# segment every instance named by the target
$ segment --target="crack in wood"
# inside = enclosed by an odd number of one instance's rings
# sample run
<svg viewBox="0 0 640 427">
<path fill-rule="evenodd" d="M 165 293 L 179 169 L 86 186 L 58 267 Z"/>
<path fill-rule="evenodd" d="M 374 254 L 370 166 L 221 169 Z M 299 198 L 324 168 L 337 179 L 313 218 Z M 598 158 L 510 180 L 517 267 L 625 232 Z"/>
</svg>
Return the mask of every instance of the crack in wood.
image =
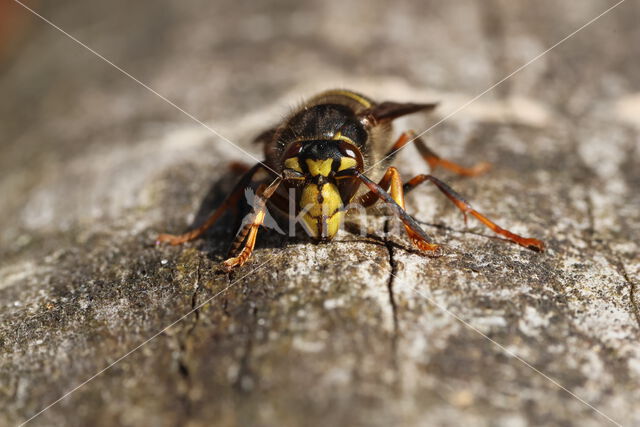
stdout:
<svg viewBox="0 0 640 427">
<path fill-rule="evenodd" d="M 619 255 L 616 255 L 616 259 L 618 267 L 619 273 L 623 278 L 626 282 L 629 288 L 629 296 L 631 307 L 637 323 L 640 328 L 640 308 L 638 302 L 636 301 L 637 291 L 637 286 L 635 282 L 631 280 L 622 259 Z"/>
<path fill-rule="evenodd" d="M 190 368 L 186 360 L 186 355 L 188 352 L 188 342 L 199 321 L 200 315 L 200 311 L 197 305 L 197 296 L 201 288 L 201 279 L 200 270 L 201 262 L 199 259 L 196 271 L 196 278 L 193 286 L 194 290 L 191 297 L 191 309 L 194 315 L 194 319 L 191 325 L 186 331 L 181 339 L 177 340 L 179 349 L 177 361 L 179 374 L 185 385 L 185 391 L 180 394 L 180 400 L 186 417 L 190 418 L 192 411 L 192 404 L 189 392 L 193 386 L 193 380 Z"/>
<path fill-rule="evenodd" d="M 391 220 L 387 219 L 384 224 L 384 243 L 388 252 L 390 271 L 387 283 L 387 288 L 389 296 L 389 301 L 392 311 L 393 327 L 393 331 L 391 343 L 391 347 L 392 363 L 393 369 L 396 374 L 396 379 L 400 378 L 398 374 L 399 370 L 398 361 L 399 324 L 398 308 L 394 292 L 394 284 L 397 274 L 398 266 L 394 256 L 394 244 L 388 239 Z"/>
</svg>

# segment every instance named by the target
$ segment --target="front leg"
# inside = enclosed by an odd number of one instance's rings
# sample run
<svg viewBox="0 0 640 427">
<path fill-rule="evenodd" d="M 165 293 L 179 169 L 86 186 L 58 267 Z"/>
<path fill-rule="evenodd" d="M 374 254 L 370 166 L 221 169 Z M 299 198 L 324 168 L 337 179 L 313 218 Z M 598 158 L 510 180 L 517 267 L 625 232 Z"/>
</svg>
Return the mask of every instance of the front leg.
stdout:
<svg viewBox="0 0 640 427">
<path fill-rule="evenodd" d="M 402 222 L 409 237 L 416 247 L 424 251 L 435 252 L 440 250 L 440 246 L 429 241 L 430 239 L 413 218 L 404 210 L 404 192 L 400 176 L 396 168 L 389 167 L 378 185 L 376 183 L 357 170 L 346 171 L 356 177 L 369 188 L 369 192 L 359 198 L 357 201 L 365 207 L 373 205 L 379 198 L 387 203 L 394 213 Z M 391 194 L 387 193 L 390 187 Z"/>
<path fill-rule="evenodd" d="M 257 236 L 258 229 L 263 223 L 266 212 L 266 207 L 257 211 L 252 222 L 245 225 L 238 235 L 233 245 L 238 250 L 244 240 L 244 245 L 237 256 L 231 257 L 224 261 L 222 265 L 222 269 L 228 272 L 244 264 L 253 252 Z"/>
<path fill-rule="evenodd" d="M 265 184 L 259 186 L 255 199 L 255 203 L 252 220 L 241 229 L 236 238 L 230 252 L 238 254 L 229 258 L 223 262 L 222 269 L 228 272 L 243 265 L 251 255 L 255 246 L 258 230 L 265 218 L 267 210 L 266 205 L 267 201 L 275 192 L 282 180 L 281 178 L 276 178 L 267 188 Z M 244 247 L 238 252 L 244 240 Z"/>
</svg>

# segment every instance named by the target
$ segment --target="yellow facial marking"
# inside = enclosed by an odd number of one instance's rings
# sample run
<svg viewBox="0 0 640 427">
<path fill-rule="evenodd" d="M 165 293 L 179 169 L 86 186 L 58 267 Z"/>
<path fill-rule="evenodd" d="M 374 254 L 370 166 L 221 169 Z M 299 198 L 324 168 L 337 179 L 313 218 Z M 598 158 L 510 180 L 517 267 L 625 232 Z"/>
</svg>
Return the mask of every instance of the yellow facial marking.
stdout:
<svg viewBox="0 0 640 427">
<path fill-rule="evenodd" d="M 351 168 L 355 168 L 357 164 L 357 163 L 356 159 L 348 157 L 342 157 L 340 160 L 339 171 L 340 171 Z"/>
<path fill-rule="evenodd" d="M 343 205 L 338 189 L 333 183 L 327 183 L 319 190 L 317 185 L 313 184 L 309 184 L 304 187 L 301 197 L 300 204 L 300 208 L 308 210 L 302 217 L 303 226 L 311 236 L 317 238 L 326 238 L 330 239 L 336 234 L 339 229 L 343 215 L 341 209 Z"/>
<path fill-rule="evenodd" d="M 298 158 L 294 157 L 288 159 L 286 159 L 283 165 L 287 168 L 292 169 L 298 172 L 302 172 L 302 170 L 300 166 Z"/>
<path fill-rule="evenodd" d="M 332 158 L 324 160 L 318 160 L 306 159 L 307 166 L 311 175 L 315 176 L 319 175 L 328 176 L 331 170 L 333 160 Z"/>
</svg>

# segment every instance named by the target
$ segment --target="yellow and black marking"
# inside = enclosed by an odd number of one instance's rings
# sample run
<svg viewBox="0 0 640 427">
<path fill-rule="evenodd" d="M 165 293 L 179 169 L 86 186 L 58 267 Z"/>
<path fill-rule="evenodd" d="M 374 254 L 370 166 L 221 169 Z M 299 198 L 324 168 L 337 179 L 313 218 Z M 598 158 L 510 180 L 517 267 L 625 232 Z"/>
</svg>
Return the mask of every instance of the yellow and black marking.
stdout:
<svg viewBox="0 0 640 427">
<path fill-rule="evenodd" d="M 342 209 L 344 205 L 336 184 L 321 180 L 317 184 L 311 183 L 304 186 L 300 200 L 300 208 L 303 213 L 302 220 L 303 226 L 312 237 L 323 239 L 330 239 L 336 234 L 340 227 L 343 216 Z"/>
<path fill-rule="evenodd" d="M 310 159 L 306 159 L 307 169 L 312 176 L 321 176 L 328 177 L 332 170 L 332 166 L 335 161 L 332 157 L 327 159 L 322 159 L 318 160 Z"/>
<path fill-rule="evenodd" d="M 357 160 L 347 155 L 353 151 L 351 141 L 343 138 L 336 138 L 329 140 L 305 141 L 296 157 L 285 160 L 284 166 L 307 175 L 307 181 L 301 190 L 298 206 L 302 215 L 302 224 L 308 233 L 313 237 L 321 239 L 331 239 L 340 228 L 344 213 L 343 208 L 349 201 L 343 199 L 335 177 L 337 173 L 357 166 Z M 349 143 L 349 147 L 344 146 Z"/>
<path fill-rule="evenodd" d="M 352 169 L 356 167 L 357 165 L 357 160 L 354 158 L 344 157 L 340 159 L 340 161 L 337 171 L 342 171 L 348 169 Z"/>
<path fill-rule="evenodd" d="M 336 93 L 335 94 L 344 96 L 350 98 L 354 100 L 366 108 L 370 108 L 372 105 L 371 101 L 369 100 L 365 97 L 359 94 L 352 91 L 346 90 L 336 90 L 332 92 Z"/>
<path fill-rule="evenodd" d="M 346 98 L 356 102 L 358 104 L 365 108 L 371 108 L 373 104 L 371 100 L 364 96 L 358 93 L 349 90 L 341 89 L 335 89 L 333 90 L 326 91 L 318 95 L 316 98 L 322 99 L 341 98 Z"/>
<path fill-rule="evenodd" d="M 299 159 L 297 157 L 293 157 L 288 159 L 284 162 L 284 163 L 285 168 L 288 168 L 293 170 L 297 172 L 302 172 L 300 165 Z"/>
</svg>

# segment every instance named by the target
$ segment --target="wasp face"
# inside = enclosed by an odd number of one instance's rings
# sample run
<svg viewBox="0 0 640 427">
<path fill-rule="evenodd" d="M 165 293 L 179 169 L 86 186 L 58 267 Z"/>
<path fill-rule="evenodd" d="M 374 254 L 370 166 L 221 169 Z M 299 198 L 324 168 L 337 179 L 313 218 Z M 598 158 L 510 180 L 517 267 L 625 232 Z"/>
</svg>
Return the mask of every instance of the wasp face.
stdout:
<svg viewBox="0 0 640 427">
<path fill-rule="evenodd" d="M 293 153 L 285 159 L 284 164 L 285 171 L 291 179 L 300 181 L 298 195 L 296 199 L 298 211 L 305 229 L 310 236 L 318 239 L 327 240 L 331 239 L 339 230 L 344 213 L 344 207 L 349 201 L 352 195 L 346 190 L 344 180 L 336 179 L 336 173 L 341 171 L 359 166 L 359 150 L 350 144 L 343 141 L 333 140 L 312 140 L 300 142 L 292 148 Z"/>
</svg>

